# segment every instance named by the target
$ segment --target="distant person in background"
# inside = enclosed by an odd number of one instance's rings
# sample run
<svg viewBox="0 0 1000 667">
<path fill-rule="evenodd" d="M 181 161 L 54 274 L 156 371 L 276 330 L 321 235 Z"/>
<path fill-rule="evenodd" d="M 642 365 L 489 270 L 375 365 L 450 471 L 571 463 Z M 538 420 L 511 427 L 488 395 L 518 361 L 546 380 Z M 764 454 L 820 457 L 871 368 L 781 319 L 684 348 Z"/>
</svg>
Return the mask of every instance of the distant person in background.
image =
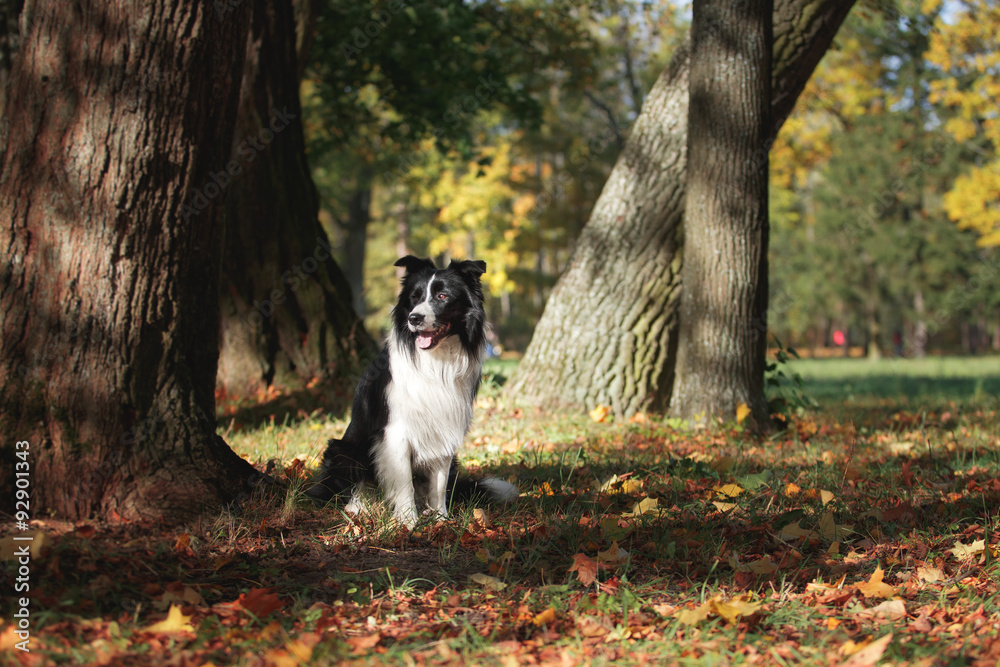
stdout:
<svg viewBox="0 0 1000 667">
<path fill-rule="evenodd" d="M 843 351 L 845 357 L 847 353 L 845 345 L 846 343 L 846 337 L 843 331 L 838 329 L 833 332 L 832 336 L 832 340 L 835 346 L 840 347 Z"/>
<path fill-rule="evenodd" d="M 893 339 L 894 355 L 899 358 L 903 357 L 903 339 L 901 331 L 895 329 L 892 339 Z"/>
<path fill-rule="evenodd" d="M 487 330 L 487 345 L 486 352 L 487 358 L 499 358 L 503 351 L 503 347 L 499 342 L 498 336 L 491 328 Z"/>
</svg>

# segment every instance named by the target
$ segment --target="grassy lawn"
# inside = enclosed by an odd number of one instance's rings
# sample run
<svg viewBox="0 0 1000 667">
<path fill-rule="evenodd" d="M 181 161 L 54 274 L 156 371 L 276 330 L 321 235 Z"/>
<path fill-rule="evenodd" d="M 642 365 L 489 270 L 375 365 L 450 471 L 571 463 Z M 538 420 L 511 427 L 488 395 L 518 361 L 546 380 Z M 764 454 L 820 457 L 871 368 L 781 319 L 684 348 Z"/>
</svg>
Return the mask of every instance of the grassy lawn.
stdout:
<svg viewBox="0 0 1000 667">
<path fill-rule="evenodd" d="M 803 377 L 806 392 L 820 402 L 832 405 L 840 403 L 863 404 L 879 399 L 888 399 L 915 406 L 940 406 L 952 401 L 965 404 L 989 403 L 1000 397 L 1000 356 L 985 357 L 931 357 L 920 359 L 884 359 L 873 362 L 863 359 L 804 359 L 791 362 L 791 369 Z"/>
<path fill-rule="evenodd" d="M 499 390 L 511 364 L 490 365 L 462 461 L 468 469 L 507 478 L 522 488 L 521 498 L 509 507 L 455 507 L 448 521 L 425 520 L 411 533 L 394 528 L 384 508 L 356 518 L 335 507 L 316 508 L 300 495 L 327 439 L 342 433 L 347 421 L 301 400 L 308 407 L 270 419 L 265 408 L 222 418 L 220 432 L 237 451 L 281 481 L 228 511 L 150 536 L 121 527 L 46 525 L 49 547 L 38 569 L 38 642 L 23 664 L 155 664 L 328 665 L 385 663 L 410 665 L 839 663 L 996 664 L 1000 649 L 1000 616 L 997 507 L 1000 500 L 1000 360 L 992 358 L 888 361 L 822 360 L 793 362 L 820 407 L 798 413 L 787 430 L 761 440 L 732 422 L 693 432 L 654 415 L 597 423 L 585 414 L 558 414 L 511 406 Z"/>
</svg>

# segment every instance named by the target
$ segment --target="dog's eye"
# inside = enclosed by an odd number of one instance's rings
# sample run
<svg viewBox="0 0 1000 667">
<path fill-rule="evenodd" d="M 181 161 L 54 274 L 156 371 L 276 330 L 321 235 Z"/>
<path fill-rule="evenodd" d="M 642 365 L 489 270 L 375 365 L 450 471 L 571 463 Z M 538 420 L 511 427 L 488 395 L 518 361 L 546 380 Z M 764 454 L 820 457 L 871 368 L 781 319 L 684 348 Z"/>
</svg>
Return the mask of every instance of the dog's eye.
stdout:
<svg viewBox="0 0 1000 667">
<path fill-rule="evenodd" d="M 447 294 L 443 292 L 439 292 L 436 296 L 437 300 L 442 301 L 446 300 L 449 296 Z"/>
</svg>

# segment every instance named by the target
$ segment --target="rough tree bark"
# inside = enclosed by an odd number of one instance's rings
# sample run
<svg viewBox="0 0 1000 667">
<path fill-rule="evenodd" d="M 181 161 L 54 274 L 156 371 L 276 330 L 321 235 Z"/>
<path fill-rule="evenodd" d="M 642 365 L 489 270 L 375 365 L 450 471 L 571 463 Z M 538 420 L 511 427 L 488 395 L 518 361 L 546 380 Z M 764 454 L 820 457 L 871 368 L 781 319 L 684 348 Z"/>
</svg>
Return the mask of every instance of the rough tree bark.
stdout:
<svg viewBox="0 0 1000 667">
<path fill-rule="evenodd" d="M 757 424 L 764 427 L 770 419 L 764 391 L 768 281 L 768 197 L 772 21 L 772 0 L 749 0 L 733 3 L 723 0 L 703 0 L 694 4 L 691 33 L 687 187 L 682 285 L 676 378 L 670 404 L 671 416 L 701 421 L 713 415 L 736 416 L 737 406 L 744 403 Z"/>
<path fill-rule="evenodd" d="M 318 221 L 319 202 L 306 158 L 299 90 L 301 49 L 309 43 L 308 30 L 296 27 L 296 14 L 305 14 L 312 3 L 303 0 L 294 7 L 291 0 L 255 0 L 252 4 L 252 18 L 230 165 L 235 169 L 219 172 L 220 180 L 226 180 L 225 197 L 227 230 L 220 297 L 222 324 L 218 384 L 230 394 L 245 395 L 274 384 L 292 392 L 317 379 L 326 383 L 353 376 L 361 360 L 374 351 L 374 344 L 351 305 L 351 289 L 331 254 L 328 238 Z"/>
<path fill-rule="evenodd" d="M 0 442 L 5 463 L 0 470 L 0 489 L 12 487 L 14 443 L 26 441 L 32 490 L 31 511 L 73 519 L 92 516 L 133 521 L 180 520 L 241 494 L 258 475 L 215 434 L 214 387 L 218 349 L 218 283 L 224 230 L 214 200 L 196 201 L 195 192 L 211 193 L 212 173 L 225 166 L 232 140 L 250 6 L 237 4 L 220 17 L 210 3 L 133 0 L 66 2 L 34 1 L 25 8 L 21 46 L 13 64 L 0 144 L 7 147 L 0 162 Z"/>
<path fill-rule="evenodd" d="M 617 414 L 665 409 L 670 399 L 676 354 L 685 193 L 689 52 L 682 46 L 648 95 L 627 142 L 585 226 L 568 267 L 554 289 L 524 357 L 507 386 L 507 395 L 527 403 L 591 408 L 598 404 L 611 405 Z M 853 0 L 775 0 L 773 19 L 771 137 L 775 136 L 852 6 Z"/>
<path fill-rule="evenodd" d="M 18 37 L 18 20 L 25 0 L 0 0 L 0 109 L 5 108 L 7 86 L 14 55 L 17 49 Z"/>
</svg>

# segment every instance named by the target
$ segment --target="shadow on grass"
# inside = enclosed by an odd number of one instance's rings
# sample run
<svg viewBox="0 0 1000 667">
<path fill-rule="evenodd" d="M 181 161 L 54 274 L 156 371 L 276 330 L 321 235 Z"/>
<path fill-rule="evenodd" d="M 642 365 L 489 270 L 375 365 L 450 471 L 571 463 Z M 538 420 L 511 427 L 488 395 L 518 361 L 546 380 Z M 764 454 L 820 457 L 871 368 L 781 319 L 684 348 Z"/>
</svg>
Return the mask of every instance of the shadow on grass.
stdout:
<svg viewBox="0 0 1000 667">
<path fill-rule="evenodd" d="M 334 418 L 339 418 L 346 415 L 353 399 L 355 381 L 328 386 L 322 385 L 285 394 L 280 394 L 262 402 L 239 401 L 224 405 L 217 406 L 217 421 L 220 427 L 225 428 L 234 422 L 246 429 L 254 429 L 273 423 L 288 425 L 307 419 L 318 414 L 326 414 Z"/>
</svg>

